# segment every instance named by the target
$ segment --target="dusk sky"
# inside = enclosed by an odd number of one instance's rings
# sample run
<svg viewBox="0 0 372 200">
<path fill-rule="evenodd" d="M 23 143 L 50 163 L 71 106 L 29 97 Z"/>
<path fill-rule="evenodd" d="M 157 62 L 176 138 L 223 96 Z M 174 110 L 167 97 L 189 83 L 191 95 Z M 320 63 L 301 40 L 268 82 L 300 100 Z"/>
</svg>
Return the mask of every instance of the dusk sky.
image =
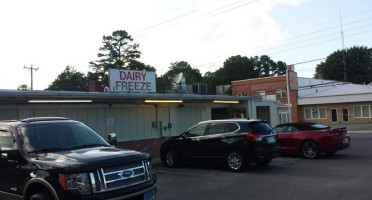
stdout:
<svg viewBox="0 0 372 200">
<path fill-rule="evenodd" d="M 282 61 L 288 64 L 307 63 L 294 65 L 299 77 L 313 77 L 316 65 L 333 52 L 342 49 L 341 22 L 344 35 L 344 48 L 356 46 L 372 47 L 372 1 L 360 0 L 178 0 L 138 0 L 134 1 L 124 0 L 68 0 L 60 1 L 38 0 L 13 0 L 0 2 L 0 71 L 0 89 L 14 89 L 23 84 L 30 86 L 30 71 L 23 68 L 32 66 L 39 68 L 34 74 L 34 90 L 46 89 L 68 65 L 85 74 L 90 71 L 89 62 L 97 59 L 98 50 L 102 45 L 102 37 L 118 30 L 126 30 L 139 45 L 142 53 L 140 61 L 156 68 L 157 75 L 161 75 L 168 71 L 171 62 L 186 61 L 194 68 L 198 68 L 202 74 L 208 71 L 213 72 L 222 66 L 224 61 L 232 56 L 240 55 L 249 57 L 267 55 L 274 61 Z M 306 61 L 318 60 L 313 62 Z"/>
</svg>

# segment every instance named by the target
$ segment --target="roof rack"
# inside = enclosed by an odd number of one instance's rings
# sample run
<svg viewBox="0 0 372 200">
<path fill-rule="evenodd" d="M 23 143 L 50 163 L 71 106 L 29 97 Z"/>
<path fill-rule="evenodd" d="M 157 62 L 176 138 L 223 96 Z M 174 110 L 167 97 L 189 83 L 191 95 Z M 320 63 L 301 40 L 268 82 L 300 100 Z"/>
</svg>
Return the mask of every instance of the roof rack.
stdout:
<svg viewBox="0 0 372 200">
<path fill-rule="evenodd" d="M 64 120 L 70 120 L 69 118 L 61 117 L 36 117 L 32 118 L 27 118 L 20 121 L 23 122 L 28 123 L 32 122 L 45 121 L 49 121 Z"/>
</svg>

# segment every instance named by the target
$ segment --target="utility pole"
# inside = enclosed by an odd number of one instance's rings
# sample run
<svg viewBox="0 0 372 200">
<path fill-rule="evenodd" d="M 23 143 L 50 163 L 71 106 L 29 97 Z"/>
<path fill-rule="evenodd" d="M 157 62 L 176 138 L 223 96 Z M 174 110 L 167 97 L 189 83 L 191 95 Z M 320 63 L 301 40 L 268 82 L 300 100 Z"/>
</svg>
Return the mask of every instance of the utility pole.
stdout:
<svg viewBox="0 0 372 200">
<path fill-rule="evenodd" d="M 342 54 L 343 58 L 342 63 L 343 63 L 344 75 L 343 79 L 346 83 L 347 79 L 346 64 L 345 55 L 344 39 L 344 36 L 342 24 L 341 10 L 339 6 L 340 20 L 341 33 L 342 41 Z"/>
<path fill-rule="evenodd" d="M 25 69 L 29 69 L 31 72 L 31 90 L 33 90 L 33 70 L 37 71 L 39 68 L 34 68 L 32 64 L 30 68 L 24 66 Z"/>
<path fill-rule="evenodd" d="M 289 123 L 293 122 L 292 121 L 291 108 L 290 91 L 290 69 L 288 68 L 292 67 L 292 68 L 295 66 L 287 66 L 286 73 L 286 77 L 287 93 L 287 105 L 288 113 Z"/>
</svg>

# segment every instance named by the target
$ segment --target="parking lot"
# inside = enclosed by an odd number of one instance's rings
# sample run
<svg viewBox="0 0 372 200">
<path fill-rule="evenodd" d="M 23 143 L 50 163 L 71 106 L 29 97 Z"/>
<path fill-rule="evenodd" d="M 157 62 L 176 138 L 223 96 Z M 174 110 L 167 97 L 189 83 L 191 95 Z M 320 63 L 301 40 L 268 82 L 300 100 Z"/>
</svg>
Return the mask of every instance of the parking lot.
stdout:
<svg viewBox="0 0 372 200">
<path fill-rule="evenodd" d="M 260 168 L 253 164 L 247 168 L 247 170 L 241 173 L 234 173 L 227 170 L 224 166 L 213 163 L 193 164 L 187 164 L 175 169 L 165 167 L 159 163 L 155 163 L 154 167 L 157 174 L 158 182 L 158 188 L 157 199 L 163 200 L 172 199 L 182 200 L 197 199 L 299 199 L 368 199 L 372 199 L 372 131 L 350 131 L 351 139 L 351 148 L 338 152 L 332 156 L 322 156 L 314 160 L 305 159 L 300 157 L 280 157 L 275 159 L 266 167 Z"/>
</svg>

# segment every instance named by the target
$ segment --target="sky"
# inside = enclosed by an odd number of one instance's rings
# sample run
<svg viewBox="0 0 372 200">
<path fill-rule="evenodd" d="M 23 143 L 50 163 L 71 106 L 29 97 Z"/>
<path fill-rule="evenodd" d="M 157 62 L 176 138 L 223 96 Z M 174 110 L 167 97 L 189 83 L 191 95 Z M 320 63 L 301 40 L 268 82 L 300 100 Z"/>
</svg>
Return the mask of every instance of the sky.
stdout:
<svg viewBox="0 0 372 200">
<path fill-rule="evenodd" d="M 90 71 L 89 62 L 98 59 L 97 55 L 102 44 L 102 38 L 117 30 L 125 30 L 131 35 L 135 43 L 139 44 L 142 55 L 139 61 L 155 67 L 157 75 L 161 75 L 168 71 L 172 62 L 185 61 L 202 73 L 213 72 L 222 67 L 225 60 L 232 56 L 240 55 L 249 57 L 267 55 L 274 61 L 282 61 L 288 64 L 294 64 L 299 77 L 313 77 L 316 65 L 333 52 L 345 48 L 360 46 L 372 47 L 372 1 L 362 0 L 176 0 L 65 0 L 61 1 L 39 0 L 0 1 L 0 89 L 14 89 L 23 84 L 31 86 L 31 72 L 28 68 L 32 66 L 37 69 L 33 74 L 33 90 L 45 90 L 68 65 L 85 74 Z M 342 41 L 341 29 L 344 37 Z"/>
</svg>

